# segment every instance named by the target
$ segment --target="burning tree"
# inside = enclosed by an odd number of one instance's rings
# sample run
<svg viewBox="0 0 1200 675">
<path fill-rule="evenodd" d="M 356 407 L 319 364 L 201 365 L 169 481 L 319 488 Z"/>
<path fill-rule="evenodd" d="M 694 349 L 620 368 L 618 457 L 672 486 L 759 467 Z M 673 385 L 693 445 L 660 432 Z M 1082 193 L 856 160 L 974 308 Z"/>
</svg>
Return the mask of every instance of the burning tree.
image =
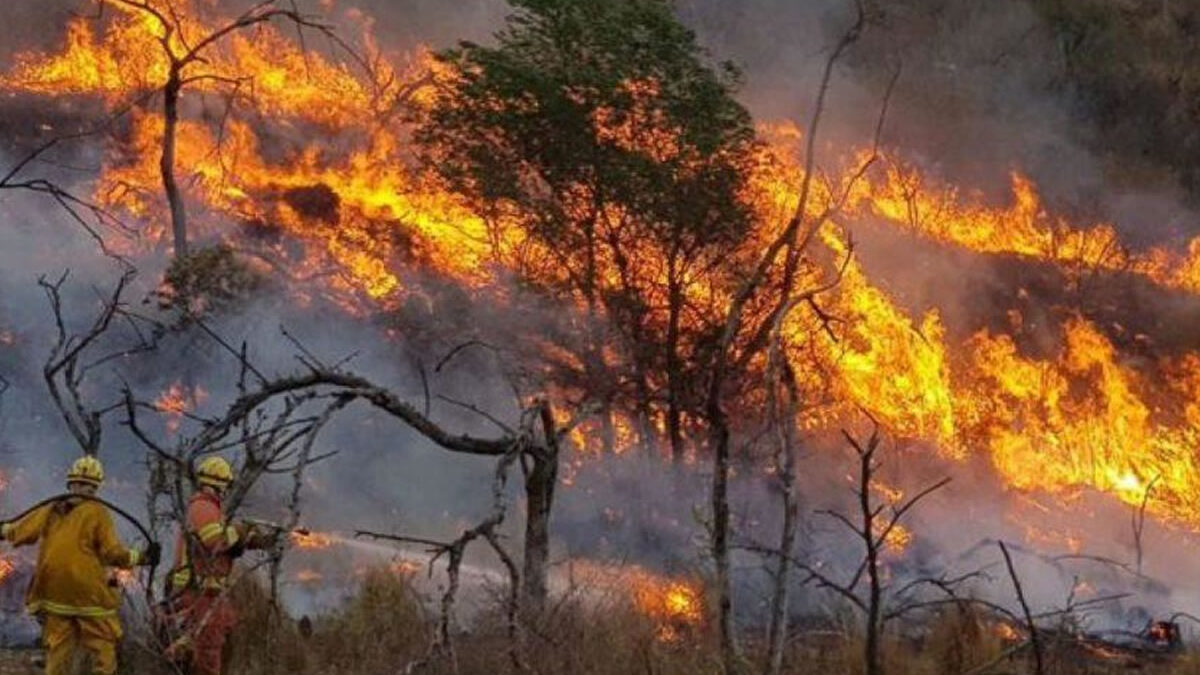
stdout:
<svg viewBox="0 0 1200 675">
<path fill-rule="evenodd" d="M 186 257 L 188 253 L 187 217 L 185 203 L 176 179 L 176 150 L 180 97 L 185 87 L 203 81 L 226 84 L 232 88 L 231 99 L 239 94 L 239 88 L 250 79 L 244 75 L 220 71 L 211 67 L 206 55 L 230 34 L 275 20 L 292 22 L 300 29 L 307 27 L 332 35 L 329 27 L 301 14 L 294 9 L 279 9 L 277 0 L 268 0 L 255 5 L 233 20 L 213 28 L 186 21 L 171 0 L 107 0 L 120 11 L 138 14 L 156 25 L 156 36 L 166 62 L 165 82 L 152 75 L 150 85 L 161 87 L 164 125 L 163 129 L 160 169 L 163 190 L 168 202 L 176 257 Z M 99 0 L 102 9 L 106 0 Z"/>
<path fill-rule="evenodd" d="M 1110 225 L 1084 227 L 1047 213 L 1030 181 L 1015 175 L 1012 206 L 993 208 L 894 160 L 874 172 L 879 141 L 840 167 L 817 169 L 814 150 L 833 66 L 865 25 L 862 11 L 831 52 L 797 163 L 787 150 L 756 141 L 747 112 L 735 101 L 740 76 L 731 66 L 713 65 L 664 0 L 521 0 L 494 47 L 467 44 L 441 53 L 410 79 L 374 49 L 369 62 L 341 62 L 304 44 L 306 29 L 328 34 L 326 25 L 269 1 L 228 17 L 215 5 L 165 0 L 105 0 L 102 16 L 74 19 L 62 55 L 23 55 L 3 84 L 9 90 L 96 95 L 121 119 L 91 208 L 46 182 L 16 180 L 28 161 L 0 181 L 0 188 L 38 189 L 110 223 L 105 206 L 146 223 L 171 222 L 178 262 L 189 237 L 184 202 L 220 213 L 210 230 L 225 243 L 170 269 L 165 280 L 178 289 L 239 282 L 240 255 L 249 251 L 282 275 L 316 282 L 295 292 L 308 301 L 310 288 L 353 292 L 352 316 L 393 319 L 402 303 L 427 301 L 428 332 L 446 336 L 460 318 L 429 298 L 444 290 L 467 304 L 497 304 L 517 347 L 493 348 L 483 326 L 451 354 L 482 345 L 528 376 L 517 393 L 519 416 L 491 437 L 461 437 L 434 420 L 424 365 L 416 369 L 428 397 L 423 408 L 385 385 L 304 355 L 305 369 L 291 376 L 264 377 L 234 348 L 243 368 L 233 406 L 208 418 L 174 409 L 174 421 L 193 426 L 194 435 L 168 442 L 143 434 L 177 494 L 192 458 L 215 449 L 245 448 L 235 503 L 265 472 L 293 472 L 292 523 L 304 467 L 313 462 L 316 431 L 351 401 L 365 401 L 449 451 L 491 457 L 499 463 L 493 488 L 520 466 L 527 508 L 523 570 L 492 540 L 504 516 L 502 499 L 488 519 L 451 541 L 426 540 L 456 565 L 473 539 L 492 543 L 532 607 L 543 603 L 561 441 L 613 451 L 639 445 L 652 455 L 664 444 L 675 461 L 708 455 L 714 462 L 709 533 L 725 669 L 735 670 L 729 483 L 772 450 L 770 472 L 782 495 L 783 525 L 776 549 L 766 672 L 779 671 L 787 636 L 788 594 L 799 513 L 797 447 L 810 428 L 829 433 L 862 407 L 898 436 L 929 441 L 945 459 L 959 460 L 978 447 L 1009 486 L 1053 493 L 1088 485 L 1139 507 L 1134 529 L 1139 551 L 1143 515 L 1196 522 L 1194 438 L 1200 359 L 1172 360 L 1164 391 L 1135 371 L 1100 321 L 1079 316 L 1064 322 L 1064 348 L 1054 356 L 1022 356 L 1020 338 L 983 332 L 953 343 L 935 311 L 916 321 L 853 256 L 842 220 L 868 220 L 981 254 L 1004 254 L 1053 266 L 1129 274 L 1165 288 L 1195 291 L 1200 243 L 1187 255 L 1128 252 Z M 90 366 L 61 322 L 46 380 L 84 450 L 98 446 L 102 414 L 80 405 L 77 392 Z M 534 298 L 554 298 L 554 335 L 532 329 L 507 282 L 511 273 Z M 874 570 L 851 585 L 876 639 L 883 619 L 854 588 L 878 596 Z M 569 406 L 600 409 L 592 434 L 570 435 Z M 871 525 L 855 529 L 870 557 L 881 550 Z M 116 296 L 103 308 L 98 330 L 121 317 Z M 128 419 L 155 406 L 130 392 Z M 274 20 L 299 28 L 297 40 L 286 38 Z M 424 169 L 415 168 L 410 136 L 420 145 Z M 332 272 L 308 265 L 315 258 L 333 260 Z M 438 284 L 402 284 L 403 272 Z M 204 99 L 211 93 L 225 102 L 215 112 Z M 57 308 L 58 284 L 44 284 Z"/>
<path fill-rule="evenodd" d="M 517 1 L 495 48 L 468 43 L 440 53 L 436 93 L 430 108 L 418 111 L 416 136 L 427 160 L 479 213 L 492 214 L 494 228 L 518 228 L 545 255 L 513 261 L 518 273 L 586 310 L 581 371 L 570 384 L 601 405 L 603 448 L 612 451 L 614 406 L 624 407 L 636 421 L 638 442 L 652 453 L 658 436 L 656 420 L 663 419 L 672 458 L 681 462 L 686 454 L 685 417 L 697 411 L 700 354 L 711 340 L 720 304 L 701 297 L 704 284 L 727 284 L 729 253 L 744 244 L 753 216 L 743 196 L 751 164 L 756 159 L 754 135 L 747 112 L 733 97 L 740 76 L 731 64 L 711 67 L 691 32 L 678 22 L 669 3 L 653 0 L 596 3 L 575 0 Z M 608 351 L 615 340 L 622 346 L 619 356 Z"/>
</svg>

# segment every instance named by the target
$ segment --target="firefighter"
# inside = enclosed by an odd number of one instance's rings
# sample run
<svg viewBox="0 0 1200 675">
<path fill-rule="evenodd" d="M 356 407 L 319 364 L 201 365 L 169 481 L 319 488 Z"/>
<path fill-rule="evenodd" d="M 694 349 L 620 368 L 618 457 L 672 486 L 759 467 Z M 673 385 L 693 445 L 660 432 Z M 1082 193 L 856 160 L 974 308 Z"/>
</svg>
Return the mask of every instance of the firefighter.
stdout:
<svg viewBox="0 0 1200 675">
<path fill-rule="evenodd" d="M 168 656 L 189 666 L 190 675 L 221 675 L 225 643 L 236 623 L 236 613 L 227 592 L 234 561 L 246 550 L 270 546 L 270 535 L 244 522 L 227 522 L 223 510 L 222 501 L 233 479 L 232 467 L 224 458 L 213 456 L 202 461 L 196 469 L 197 490 L 189 500 L 185 525 L 176 542 L 175 563 L 170 576 L 170 609 L 183 634 L 168 647 Z"/>
<path fill-rule="evenodd" d="M 0 536 L 18 547 L 40 541 L 35 571 L 27 595 L 27 608 L 41 624 L 43 644 L 47 650 L 45 672 L 52 675 L 64 675 L 71 672 L 77 653 L 86 653 L 91 658 L 91 674 L 108 675 L 116 672 L 116 645 L 123 632 L 117 612 L 121 600 L 119 589 L 109 585 L 107 567 L 131 568 L 140 564 L 157 565 L 161 547 L 152 541 L 143 552 L 126 548 L 119 539 L 109 511 L 98 502 L 78 497 L 68 497 L 42 506 L 17 520 L 0 524 Z M 67 488 L 72 495 L 94 496 L 104 480 L 103 466 L 95 457 L 85 456 L 74 462 L 67 476 Z"/>
</svg>

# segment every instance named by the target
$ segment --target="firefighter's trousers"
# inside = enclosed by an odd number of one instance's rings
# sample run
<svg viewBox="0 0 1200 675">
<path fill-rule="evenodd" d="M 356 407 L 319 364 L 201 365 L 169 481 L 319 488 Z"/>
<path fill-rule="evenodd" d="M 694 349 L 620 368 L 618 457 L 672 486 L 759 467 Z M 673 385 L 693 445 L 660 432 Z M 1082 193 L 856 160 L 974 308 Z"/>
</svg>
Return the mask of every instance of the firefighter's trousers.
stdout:
<svg viewBox="0 0 1200 675">
<path fill-rule="evenodd" d="M 48 613 L 43 616 L 42 638 L 46 651 L 46 675 L 72 675 L 76 657 L 86 654 L 90 659 L 92 675 L 113 675 L 117 669 L 116 646 L 121 634 L 120 623 L 116 616 L 100 617 L 80 617 L 62 616 Z"/>
<path fill-rule="evenodd" d="M 183 619 L 184 630 L 191 643 L 191 653 L 189 675 L 222 675 L 225 644 L 236 622 L 236 612 L 230 599 L 224 594 L 189 591 L 182 594 L 175 604 Z"/>
</svg>

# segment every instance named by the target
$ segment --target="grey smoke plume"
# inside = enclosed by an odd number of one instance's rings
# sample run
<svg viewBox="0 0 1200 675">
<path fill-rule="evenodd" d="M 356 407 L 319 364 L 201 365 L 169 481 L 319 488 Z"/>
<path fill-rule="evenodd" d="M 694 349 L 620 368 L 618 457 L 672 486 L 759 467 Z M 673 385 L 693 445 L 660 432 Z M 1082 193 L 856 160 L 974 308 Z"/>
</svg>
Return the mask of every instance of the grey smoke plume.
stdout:
<svg viewBox="0 0 1200 675">
<path fill-rule="evenodd" d="M 1075 210 L 1106 190 L 1101 164 L 1076 143 L 1063 98 L 1054 92 L 1042 65 L 1054 55 L 1034 17 L 1017 3 L 946 3 L 948 11 L 961 13 L 961 30 L 946 31 L 955 22 L 927 26 L 932 38 L 919 33 L 930 17 L 900 2 L 890 9 L 897 33 L 868 32 L 850 60 L 838 69 L 828 113 L 829 148 L 866 142 L 878 111 L 882 82 L 898 59 L 905 69 L 888 124 L 888 140 L 954 180 L 1004 199 L 1011 167 L 1028 172 L 1045 188 L 1052 204 Z M 54 326 L 35 279 L 72 269 L 68 308 L 82 321 L 96 308 L 93 287 L 107 288 L 117 273 L 96 250 L 95 244 L 51 204 L 28 195 L 0 195 L 0 331 L 13 331 L 14 345 L 0 347 L 0 373 L 13 384 L 0 400 L 0 449 L 13 484 L 0 498 L 8 510 L 57 489 L 66 464 L 77 452 L 46 397 L 39 369 Z M 448 455 L 391 419 L 363 407 L 343 413 L 321 436 L 320 450 L 338 450 L 340 455 L 311 471 L 303 523 L 319 530 L 377 529 L 435 537 L 448 535 L 486 510 L 489 461 Z M 573 486 L 562 488 L 554 524 L 556 561 L 570 555 L 632 561 L 675 572 L 702 569 L 701 526 L 695 515 L 707 499 L 703 466 L 674 477 L 631 457 L 584 462 Z M 744 99 L 759 117 L 807 120 L 826 48 L 851 19 L 848 3 L 826 0 L 812 2 L 680 0 L 679 10 L 717 57 L 741 63 L 747 75 Z M 295 349 L 278 331 L 284 325 L 317 354 L 332 360 L 360 350 L 349 366 L 417 401 L 424 395 L 407 335 L 394 340 L 380 327 L 327 308 L 299 309 L 279 290 L 213 324 L 231 344 L 248 343 L 253 360 L 267 373 L 294 370 Z M 916 513 L 914 566 L 964 568 L 981 562 L 957 558 L 986 539 L 1024 540 L 1023 524 L 1008 520 L 1017 496 L 1005 493 L 983 467 L 914 461 L 899 453 L 888 464 L 897 468 L 896 484 L 909 489 L 947 472 L 957 483 Z M 375 2 L 359 4 L 374 18 L 374 29 L 389 48 L 443 47 L 460 38 L 485 40 L 507 10 L 500 0 Z M 125 380 L 149 397 L 182 377 L 208 392 L 199 412 L 212 412 L 231 401 L 236 369 L 228 354 L 204 340 L 169 340 L 149 365 L 100 374 L 88 394 L 110 398 Z M 441 375 L 434 386 L 513 422 L 516 408 L 494 357 L 472 353 Z M 144 452 L 118 424 L 109 424 L 104 456 L 115 479 L 109 489 L 122 504 L 141 504 Z M 846 507 L 843 458 L 835 449 L 814 447 L 804 462 L 806 507 Z M 777 526 L 777 507 L 766 481 L 748 470 L 736 487 L 735 500 L 743 535 L 768 540 Z M 58 39 L 70 4 L 21 1 L 14 20 L 30 27 L 0 45 L 8 53 Z M 1097 553 L 1128 560 L 1127 511 L 1104 501 L 1084 527 Z M 1174 581 L 1191 573 L 1176 565 L 1178 543 L 1167 531 L 1150 528 L 1148 569 Z M 1099 213 L 1143 213 L 1150 202 L 1166 221 L 1176 218 L 1169 189 L 1164 194 L 1103 196 Z M 814 519 L 808 540 L 812 556 L 845 564 L 857 553 L 837 531 Z M 513 318 L 479 306 L 454 319 L 483 334 L 513 332 Z M 449 427 L 482 435 L 493 432 L 480 418 L 439 404 L 436 416 Z M 1061 572 L 1043 570 L 1029 583 L 1043 603 L 1063 595 Z M 268 518 L 278 508 L 282 485 L 267 482 L 247 508 Z M 141 283 L 130 295 L 136 302 L 149 295 L 162 270 L 152 257 L 141 261 Z M 762 577 L 750 571 L 742 601 L 753 618 Z M 45 167 L 85 192 L 88 175 Z M 962 304 L 966 299 L 933 294 L 937 274 L 921 287 L 938 301 Z M 557 311 L 530 301 L 521 319 Z M 420 353 L 427 365 L 452 345 L 443 338 L 433 353 Z M 1182 592 L 1168 604 L 1186 609 L 1195 599 Z M 1057 513 L 1038 522 L 1048 530 L 1067 517 Z M 71 158 L 96 164 L 95 147 Z M 509 522 L 511 535 L 520 519 L 519 504 Z M 351 25 L 341 1 L 333 11 Z"/>
</svg>

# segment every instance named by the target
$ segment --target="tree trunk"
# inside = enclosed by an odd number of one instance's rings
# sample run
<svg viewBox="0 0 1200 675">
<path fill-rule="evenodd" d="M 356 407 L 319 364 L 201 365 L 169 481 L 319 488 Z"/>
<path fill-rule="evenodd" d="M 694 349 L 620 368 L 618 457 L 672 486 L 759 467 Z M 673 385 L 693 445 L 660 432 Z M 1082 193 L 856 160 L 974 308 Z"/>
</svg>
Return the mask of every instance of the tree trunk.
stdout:
<svg viewBox="0 0 1200 675">
<path fill-rule="evenodd" d="M 585 386 L 590 397 L 602 406 L 598 412 L 601 428 L 602 449 L 605 454 L 610 454 L 615 450 L 611 402 L 613 397 L 603 353 L 605 333 L 600 314 L 600 299 L 597 287 L 598 274 L 597 259 L 597 243 L 595 227 L 595 214 L 585 226 L 585 269 L 582 290 L 587 308 L 586 342 L 584 349 Z"/>
<path fill-rule="evenodd" d="M 176 132 L 178 120 L 178 105 L 182 84 L 178 69 L 172 68 L 170 76 L 163 90 L 164 102 L 164 127 L 160 165 L 160 169 L 164 190 L 169 206 L 173 236 L 174 252 L 177 259 L 188 255 L 187 222 L 185 206 L 175 178 Z"/>
<path fill-rule="evenodd" d="M 639 441 L 647 458 L 654 459 L 658 454 L 658 447 L 656 431 L 653 422 L 651 403 L 652 396 L 645 368 L 640 363 L 642 357 L 638 357 L 634 374 L 637 397 L 636 408 L 637 422 Z"/>
<path fill-rule="evenodd" d="M 547 581 L 549 554 L 549 525 L 558 470 L 558 451 L 555 442 L 550 440 L 547 448 L 532 453 L 532 467 L 525 479 L 527 511 L 524 548 L 524 595 L 530 610 L 539 611 L 544 607 L 548 592 Z"/>
<path fill-rule="evenodd" d="M 616 434 L 614 420 L 614 415 L 611 398 L 606 395 L 603 401 L 600 413 L 602 450 L 605 455 L 614 454 L 616 449 Z"/>
<path fill-rule="evenodd" d="M 779 445 L 776 464 L 780 486 L 783 515 L 783 521 L 774 573 L 774 586 L 771 603 L 767 661 L 765 671 L 766 675 L 777 675 L 782 671 L 783 647 L 787 638 L 790 572 L 792 565 L 790 557 L 795 544 L 798 521 L 798 502 L 795 492 L 795 420 L 797 415 L 795 392 L 789 387 L 788 394 L 788 404 L 780 410 L 775 399 L 771 401 L 772 410 L 778 411 L 775 422 Z M 770 383 L 772 400 L 777 397 L 773 394 L 776 383 Z"/>
<path fill-rule="evenodd" d="M 672 257 L 669 261 L 668 316 L 666 356 L 668 408 L 667 413 L 667 425 L 672 457 L 675 464 L 682 464 L 686 451 L 682 430 L 681 365 L 679 355 L 680 327 L 683 300 L 682 285 L 677 278 L 677 263 Z"/>
<path fill-rule="evenodd" d="M 729 433 L 726 420 L 718 402 L 710 407 L 709 414 L 712 433 L 714 460 L 714 470 L 712 482 L 711 507 L 713 512 L 711 554 L 714 560 L 717 590 L 719 634 L 723 669 L 725 675 L 733 675 L 736 671 L 736 646 L 733 622 L 729 540 L 730 520 L 730 510 L 728 501 L 729 459 Z"/>
<path fill-rule="evenodd" d="M 866 570 L 869 586 L 864 653 L 866 675 L 883 675 L 880 651 L 880 621 L 882 594 L 878 565 L 878 548 L 875 543 L 875 512 L 871 505 L 870 496 L 872 471 L 872 454 L 868 452 L 862 455 L 860 475 L 859 495 L 863 521 L 862 535 L 866 546 Z"/>
</svg>

